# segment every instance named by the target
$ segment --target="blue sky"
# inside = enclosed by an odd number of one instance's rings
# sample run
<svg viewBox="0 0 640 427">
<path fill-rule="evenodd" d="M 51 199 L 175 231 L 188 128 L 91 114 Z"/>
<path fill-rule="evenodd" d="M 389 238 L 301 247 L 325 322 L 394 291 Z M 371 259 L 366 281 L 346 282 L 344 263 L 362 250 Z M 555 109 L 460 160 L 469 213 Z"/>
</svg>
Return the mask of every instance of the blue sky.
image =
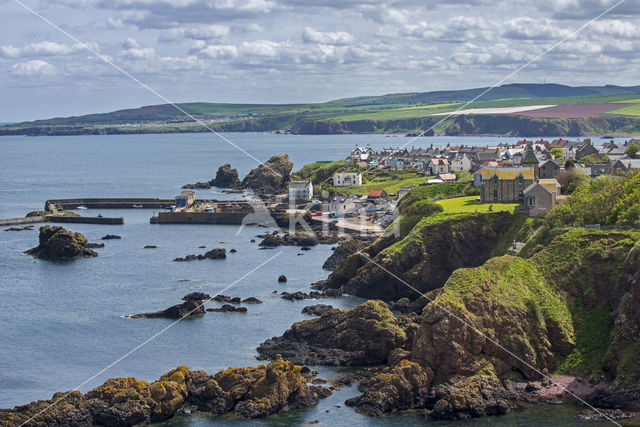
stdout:
<svg viewBox="0 0 640 427">
<path fill-rule="evenodd" d="M 206 101 L 213 102 L 264 103 L 317 102 L 346 97 L 400 92 L 457 89 L 492 85 L 617 2 L 612 0 L 541 0 L 537 1 L 449 0 L 315 0 L 20 0 L 174 102 Z M 0 123 L 108 111 L 164 102 L 11 0 L 0 0 L 0 100 Z M 554 82 L 575 85 L 640 85 L 638 77 L 640 28 L 640 1 L 626 0 L 618 8 L 506 82 Z"/>
</svg>

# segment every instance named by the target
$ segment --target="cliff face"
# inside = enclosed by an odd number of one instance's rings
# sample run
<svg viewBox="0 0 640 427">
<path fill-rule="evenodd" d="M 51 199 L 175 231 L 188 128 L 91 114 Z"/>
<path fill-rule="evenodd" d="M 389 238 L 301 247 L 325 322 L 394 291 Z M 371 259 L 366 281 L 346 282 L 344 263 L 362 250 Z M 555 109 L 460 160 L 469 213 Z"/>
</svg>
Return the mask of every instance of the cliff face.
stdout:
<svg viewBox="0 0 640 427">
<path fill-rule="evenodd" d="M 419 223 L 402 241 L 398 242 L 392 237 L 381 238 L 363 252 L 374 260 L 376 264 L 357 254 L 347 257 L 335 271 L 329 281 L 331 287 L 344 286 L 345 292 L 367 298 L 396 299 L 406 297 L 414 299 L 421 293 L 441 287 L 457 268 L 478 266 L 488 259 L 490 251 L 498 242 L 502 233 L 507 230 L 513 219 L 510 213 L 500 213 L 462 215 L 439 221 Z M 409 283 L 415 290 L 410 288 L 390 275 L 385 269 Z"/>
<path fill-rule="evenodd" d="M 540 372 L 555 372 L 598 377 L 604 372 L 620 386 L 637 385 L 640 375 L 637 341 L 640 321 L 636 310 L 639 304 L 638 279 L 639 260 L 638 235 L 631 233 L 599 233 L 573 230 L 555 238 L 546 248 L 528 260 L 506 256 L 492 259 L 479 268 L 457 270 L 424 310 L 419 328 L 412 346 L 411 360 L 418 362 L 430 372 L 436 382 L 458 375 L 471 376 L 483 373 L 500 377 L 513 370 L 528 379 L 540 378 Z"/>
</svg>

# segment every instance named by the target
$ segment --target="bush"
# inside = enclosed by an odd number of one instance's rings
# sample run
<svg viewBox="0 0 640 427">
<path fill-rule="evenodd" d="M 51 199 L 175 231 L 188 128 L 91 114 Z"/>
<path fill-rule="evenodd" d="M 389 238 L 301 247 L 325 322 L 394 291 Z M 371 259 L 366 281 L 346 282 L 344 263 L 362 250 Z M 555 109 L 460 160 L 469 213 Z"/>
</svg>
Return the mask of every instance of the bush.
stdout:
<svg viewBox="0 0 640 427">
<path fill-rule="evenodd" d="M 590 181 L 590 177 L 584 171 L 571 167 L 573 168 L 568 169 L 557 174 L 556 178 L 562 187 L 562 194 L 571 194 L 578 188 L 587 185 Z"/>
<path fill-rule="evenodd" d="M 428 200 L 421 200 L 416 202 L 407 208 L 405 214 L 408 216 L 420 215 L 421 216 L 428 216 L 443 211 L 443 207 L 436 203 L 432 202 Z"/>
</svg>

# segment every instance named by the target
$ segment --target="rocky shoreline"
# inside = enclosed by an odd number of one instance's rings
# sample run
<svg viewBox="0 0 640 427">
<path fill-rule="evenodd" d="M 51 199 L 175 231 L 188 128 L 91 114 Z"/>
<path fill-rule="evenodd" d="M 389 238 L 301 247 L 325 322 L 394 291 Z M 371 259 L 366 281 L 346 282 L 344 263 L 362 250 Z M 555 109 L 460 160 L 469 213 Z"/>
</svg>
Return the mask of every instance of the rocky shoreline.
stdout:
<svg viewBox="0 0 640 427">
<path fill-rule="evenodd" d="M 309 378 L 302 375 L 302 368 L 277 356 L 269 365 L 246 368 L 232 368 L 210 375 L 203 371 L 193 371 L 183 365 L 161 376 L 159 380 L 150 383 L 130 377 L 110 379 L 100 386 L 84 394 L 77 391 L 56 394 L 49 400 L 42 400 L 8 410 L 0 410 L 0 425 L 6 426 L 21 425 L 35 426 L 52 425 L 91 426 L 95 425 L 116 426 L 131 426 L 163 421 L 178 415 L 201 413 L 221 415 L 230 413 L 242 418 L 254 418 L 263 417 L 276 413 L 316 405 L 319 399 L 331 394 L 330 390 L 320 386 L 308 384 Z"/>
</svg>

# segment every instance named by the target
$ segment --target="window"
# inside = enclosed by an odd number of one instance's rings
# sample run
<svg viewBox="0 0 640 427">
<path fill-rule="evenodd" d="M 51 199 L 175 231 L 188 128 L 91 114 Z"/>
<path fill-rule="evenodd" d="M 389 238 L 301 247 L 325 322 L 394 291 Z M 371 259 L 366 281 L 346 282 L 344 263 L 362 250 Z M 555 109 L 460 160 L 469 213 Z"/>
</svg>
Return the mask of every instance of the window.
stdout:
<svg viewBox="0 0 640 427">
<path fill-rule="evenodd" d="M 533 197 L 528 197 L 527 200 L 527 206 L 530 207 L 534 207 L 535 205 L 535 198 Z"/>
<path fill-rule="evenodd" d="M 494 199 L 496 199 L 497 201 L 498 197 L 498 190 L 496 189 L 494 189 L 493 194 Z"/>
</svg>

